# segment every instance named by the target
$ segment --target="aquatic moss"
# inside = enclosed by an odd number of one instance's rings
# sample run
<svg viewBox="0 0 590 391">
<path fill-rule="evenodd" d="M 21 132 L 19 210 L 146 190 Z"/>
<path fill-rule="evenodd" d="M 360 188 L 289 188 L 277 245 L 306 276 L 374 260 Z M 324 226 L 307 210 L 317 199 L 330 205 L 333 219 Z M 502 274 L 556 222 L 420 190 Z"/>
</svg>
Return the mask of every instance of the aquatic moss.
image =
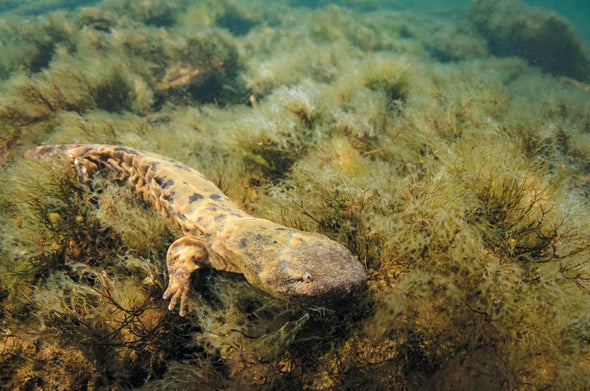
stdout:
<svg viewBox="0 0 590 391">
<path fill-rule="evenodd" d="M 298 85 L 288 88 L 278 88 L 262 102 L 256 106 L 252 112 L 243 119 L 239 126 L 240 132 L 236 141 L 238 148 L 242 150 L 245 155 L 245 161 L 256 171 L 260 171 L 262 175 L 267 177 L 272 181 L 276 182 L 286 174 L 294 162 L 305 153 L 306 149 L 319 138 L 315 127 L 319 117 L 319 92 L 313 88 L 302 85 Z"/>
<path fill-rule="evenodd" d="M 513 55 L 520 56 L 532 65 L 538 66 L 545 71 L 553 74 L 566 76 L 583 81 L 590 77 L 590 59 L 587 48 L 584 47 L 580 38 L 574 31 L 570 22 L 555 13 L 536 7 L 530 7 L 521 2 L 509 0 L 499 1 L 478 0 L 471 3 L 469 10 L 469 17 L 479 31 L 486 37 L 491 52 L 499 56 Z"/>
<path fill-rule="evenodd" d="M 47 212 L 51 235 L 46 231 L 38 232 L 39 238 L 47 241 L 56 236 L 53 254 L 35 254 L 23 243 L 2 246 L 7 252 L 2 254 L 2 267 L 14 274 L 13 261 L 24 267 L 27 257 L 37 257 L 40 263 L 33 274 L 36 288 L 29 290 L 21 288 L 32 281 L 16 274 L 14 278 L 19 284 L 6 287 L 12 294 L 11 301 L 20 296 L 28 314 L 32 310 L 35 316 L 20 326 L 25 330 L 37 320 L 55 334 L 48 342 L 66 343 L 80 356 L 94 364 L 90 371 L 102 373 L 102 377 L 78 377 L 76 381 L 95 386 L 104 385 L 111 381 L 138 386 L 148 378 L 165 370 L 164 358 L 173 353 L 194 355 L 196 360 L 206 360 L 202 371 L 211 370 L 210 360 L 216 360 L 215 374 L 233 384 L 277 384 L 302 375 L 294 369 L 315 359 L 319 351 L 325 351 L 350 331 L 335 324 L 332 320 L 344 316 L 326 308 L 284 307 L 284 302 L 271 298 L 241 281 L 220 276 L 209 279 L 199 278 L 198 291 L 204 296 L 195 300 L 195 313 L 185 331 L 171 332 L 169 321 L 178 317 L 167 312 L 160 296 L 163 289 L 163 259 L 166 245 L 172 240 L 162 219 L 132 198 L 129 189 L 116 186 L 99 177 L 94 180 L 91 188 L 79 182 L 67 162 L 54 165 L 36 163 L 14 169 L 11 180 L 19 184 L 3 202 L 14 210 L 11 199 L 18 198 L 25 201 L 35 185 L 35 193 L 41 197 L 38 207 L 25 214 L 21 210 L 15 210 L 16 216 L 21 216 L 13 230 L 35 229 L 31 221 L 44 220 Z M 85 212 L 76 212 L 76 205 L 67 204 L 74 215 L 62 218 L 59 209 L 50 209 L 49 205 L 66 206 L 63 200 L 69 200 L 79 192 L 84 195 L 73 199 L 86 207 Z M 194 348 L 181 348 L 170 339 L 187 338 L 196 329 Z M 50 364 L 44 374 L 32 369 L 32 376 L 40 381 L 56 371 Z M 310 352 L 308 340 L 320 341 L 327 335 L 332 336 Z M 36 178 L 42 170 L 48 170 L 40 177 L 52 182 L 51 186 L 40 185 Z M 294 374 L 284 376 L 284 360 L 290 361 Z M 19 247 L 21 254 L 11 261 L 8 253 Z M 10 362 L 14 364 L 25 357 L 16 353 Z M 95 245 L 94 249 L 78 246 L 82 244 Z M 78 238 L 80 232 L 87 233 L 90 237 Z M 241 345 L 242 349 L 231 348 L 234 343 Z M 16 310 L 9 306 L 15 317 L 19 316 Z M 264 378 L 257 377 L 261 373 L 268 373 Z M 6 240 L 14 236 L 6 232 Z"/>
<path fill-rule="evenodd" d="M 164 387 L 174 388 L 184 384 L 198 384 L 213 388 L 221 386 L 233 389 L 253 387 L 265 389 L 302 387 L 311 383 L 315 372 L 321 363 L 321 357 L 343 341 L 351 332 L 348 320 L 354 318 L 363 306 L 358 303 L 350 303 L 350 310 L 342 313 L 321 307 L 301 307 L 295 303 L 289 304 L 269 298 L 241 281 L 230 279 L 226 276 L 216 275 L 209 287 L 208 300 L 199 299 L 194 314 L 200 320 L 201 330 L 194 335 L 194 341 L 203 347 L 204 351 L 194 355 L 188 362 L 171 364 L 171 370 L 160 379 L 151 383 L 149 389 Z"/>
<path fill-rule="evenodd" d="M 110 387 L 161 389 L 199 386 L 210 389 L 255 387 L 265 389 L 588 388 L 588 225 L 588 106 L 583 83 L 538 72 L 520 58 L 487 58 L 479 40 L 463 22 L 389 9 L 361 13 L 339 6 L 312 10 L 265 2 L 263 12 L 255 16 L 239 1 L 184 3 L 107 3 L 70 12 L 73 35 L 56 39 L 51 58 L 39 73 L 20 73 L 18 55 L 8 55 L 1 105 L 2 153 L 3 160 L 36 143 L 109 142 L 159 152 L 199 169 L 249 213 L 297 228 L 321 232 L 349 247 L 367 267 L 370 288 L 352 301 L 333 308 L 307 307 L 270 298 L 247 284 L 239 275 L 207 270 L 194 275 L 191 297 L 194 311 L 183 318 L 167 311 L 160 297 L 166 282 L 165 249 L 178 233 L 128 189 L 104 177 L 82 184 L 66 162 L 56 160 L 47 165 L 12 160 L 1 185 L 0 318 L 3 384 L 53 384 L 57 375 L 71 388 Z"/>
<path fill-rule="evenodd" d="M 251 11 L 255 8 L 240 6 L 240 3 L 232 3 L 224 5 L 222 14 L 217 16 L 215 23 L 221 27 L 226 29 L 234 35 L 238 36 L 245 35 L 255 26 L 259 23 L 259 17 L 255 16 L 258 14 Z"/>
<path fill-rule="evenodd" d="M 117 14 L 113 10 L 88 6 L 86 7 L 82 7 L 79 11 L 79 16 L 80 24 L 85 27 L 85 29 L 92 31 L 92 30 L 104 32 L 108 32 L 110 28 L 114 27 L 117 22 Z"/>
<path fill-rule="evenodd" d="M 433 36 L 433 42 L 429 43 L 429 49 L 433 56 L 442 63 L 466 60 L 467 59 L 488 57 L 489 53 L 485 40 L 477 34 L 474 34 L 465 23 L 458 23 L 457 25 L 451 26 L 444 24 Z"/>
<path fill-rule="evenodd" d="M 131 19 L 140 21 L 144 24 L 159 27 L 167 27 L 173 25 L 175 22 L 181 7 L 186 6 L 184 2 L 176 2 L 172 3 L 167 1 L 159 0 L 155 0 L 143 2 L 127 1 L 108 1 L 104 2 L 105 8 Z"/>
<path fill-rule="evenodd" d="M 131 94 L 131 84 L 119 73 L 111 72 L 113 73 L 108 74 L 105 80 L 98 84 L 92 94 L 97 108 L 112 112 L 118 112 L 131 108 L 131 106 L 129 98 Z"/>
<path fill-rule="evenodd" d="M 49 72 L 38 75 L 15 78 L 9 86 L 10 90 L 3 103 L 3 111 L 2 115 L 5 120 L 18 121 L 28 123 L 49 119 L 59 111 L 71 111 L 82 112 L 89 109 L 98 108 L 116 112 L 132 106 L 132 94 L 128 80 L 115 70 L 116 64 L 101 61 L 102 65 L 93 61 L 94 68 L 90 69 L 84 64 L 70 58 L 63 58 Z M 21 105 L 29 109 L 17 109 L 15 105 Z M 88 73 L 93 71 L 97 73 Z"/>
<path fill-rule="evenodd" d="M 434 188 L 415 189 L 420 198 L 402 213 L 402 220 L 411 219 L 411 225 L 401 224 L 395 230 L 410 228 L 412 233 L 396 232 L 407 238 L 402 243 L 396 235 L 385 247 L 384 254 L 392 253 L 396 257 L 381 266 L 394 272 L 407 261 L 410 269 L 402 272 L 393 288 L 382 291 L 386 305 L 377 314 L 379 334 L 391 326 L 389 338 L 407 338 L 396 352 L 402 364 L 421 372 L 413 372 L 412 377 L 427 379 L 427 383 L 455 387 L 486 383 L 498 387 L 533 381 L 537 384 L 549 384 L 561 377 L 557 372 L 547 376 L 547 368 L 556 364 L 569 354 L 569 342 L 556 337 L 569 327 L 569 311 L 577 311 L 580 298 L 570 300 L 571 289 L 585 296 L 587 266 L 584 260 L 588 247 L 584 245 L 560 249 L 561 237 L 576 236 L 572 243 L 580 243 L 588 227 L 571 220 L 569 205 L 565 207 L 552 201 L 557 192 L 539 181 L 534 172 L 521 165 L 521 170 L 506 171 L 504 164 L 518 168 L 520 157 L 504 153 L 492 153 L 494 161 L 475 154 L 470 143 L 467 150 L 453 150 L 457 155 L 476 159 L 478 163 L 460 162 L 451 172 L 443 171 L 429 181 Z M 465 352 L 462 360 L 469 361 L 471 374 L 462 371 L 454 356 L 459 351 Z M 470 172 L 469 180 L 459 179 L 466 189 L 459 191 L 453 175 Z M 534 352 L 541 346 L 550 347 L 542 359 L 537 359 Z M 493 360 L 494 369 L 487 368 L 487 359 L 500 354 L 505 362 Z M 473 220 L 474 214 L 489 213 L 485 221 Z M 583 371 L 578 362 L 571 362 L 572 371 Z M 569 267 L 581 271 L 573 280 Z M 536 309 L 525 314 L 521 312 L 523 307 Z M 485 372 L 493 370 L 494 377 L 486 377 Z M 558 316 L 561 308 L 571 308 Z M 410 355 L 401 348 L 415 352 Z M 536 364 L 526 365 L 534 359 Z"/>
<path fill-rule="evenodd" d="M 0 8 L 3 14 L 12 18 L 16 16 L 34 16 L 51 14 L 56 12 L 56 10 L 65 9 L 74 9 L 80 6 L 80 2 L 77 0 L 44 0 L 40 1 L 34 0 L 24 0 L 16 1 L 8 0 L 3 2 Z M 84 4 L 96 3 L 96 1 L 90 0 Z"/>
<path fill-rule="evenodd" d="M 3 23 L 0 32 L 2 58 L 0 67 L 1 71 L 0 75 L 3 79 L 15 72 L 25 70 L 36 73 L 46 68 L 54 57 L 57 51 L 67 49 L 72 50 L 74 46 L 74 38 L 79 27 L 69 13 L 63 12 L 56 12 L 30 20 L 18 18 L 7 23 Z"/>
<path fill-rule="evenodd" d="M 210 0 L 195 2 L 188 3 L 183 11 L 179 16 L 177 25 L 186 28 L 195 28 L 196 25 L 200 28 L 209 28 L 215 26 L 225 29 L 238 39 L 250 33 L 259 26 L 275 26 L 281 24 L 281 22 L 287 15 L 277 12 L 281 9 L 288 9 L 280 2 L 269 4 L 261 0 L 254 0 L 248 3 L 245 3 L 238 0 L 221 0 L 217 1 Z"/>
<path fill-rule="evenodd" d="M 3 94 L 0 103 L 0 125 L 3 129 L 2 146 L 8 146 L 37 133 L 37 128 L 46 129 L 54 125 L 52 121 L 56 115 L 66 111 L 80 113 L 97 109 L 113 112 L 131 112 L 144 114 L 152 110 L 159 110 L 165 101 L 181 104 L 214 102 L 223 104 L 235 101 L 246 102 L 249 94 L 240 77 L 240 72 L 243 66 L 235 42 L 229 35 L 218 29 L 176 30 L 174 35 L 167 34 L 163 29 L 134 22 L 118 26 L 114 16 L 116 9 L 108 8 L 101 12 L 87 7 L 76 13 L 58 13 L 41 19 L 42 24 L 28 23 L 29 28 L 19 31 L 18 22 L 5 25 L 6 43 L 1 49 L 4 53 L 6 76 L 12 76 L 2 86 Z M 43 39 L 43 63 L 33 69 L 24 62 L 31 61 L 38 48 L 27 49 L 35 39 Z M 26 34 L 22 39 L 26 44 L 20 45 L 20 34 Z M 27 67 L 36 72 L 25 72 Z"/>
<path fill-rule="evenodd" d="M 353 9 L 359 11 L 365 11 L 379 9 L 382 4 L 381 4 L 380 0 L 372 0 L 368 1 L 364 0 L 348 0 L 338 1 L 316 0 L 305 0 L 303 1 L 289 1 L 289 4 L 293 7 L 307 7 L 316 8 L 325 7 L 333 4 L 337 4 L 340 6 Z M 399 7 L 399 2 L 396 1 L 392 2 L 388 2 L 387 5 L 389 7 Z"/>
<path fill-rule="evenodd" d="M 237 100 L 246 101 L 247 93 L 241 82 L 239 75 L 242 65 L 237 49 L 232 39 L 221 30 L 210 30 L 202 32 L 181 34 L 182 39 L 166 43 L 167 58 L 166 73 L 161 77 L 157 89 L 166 93 L 170 99 L 187 95 L 195 101 L 204 103 L 211 102 L 223 103 Z"/>
<path fill-rule="evenodd" d="M 177 345 L 169 341 L 177 336 L 167 327 L 168 313 L 160 296 L 163 289 L 163 263 L 149 261 L 163 259 L 167 247 L 154 246 L 155 238 L 169 237 L 168 228 L 161 218 L 128 196 L 129 203 L 124 206 L 120 201 L 126 197 L 119 187 L 102 188 L 99 177 L 91 189 L 80 181 L 68 164 L 55 159 L 52 164 L 33 162 L 13 169 L 7 182 L 3 183 L 2 201 L 14 214 L 11 222 L 4 224 L 1 262 L 3 288 L 10 294 L 3 299 L 13 321 L 20 320 L 20 327 L 14 336 L 15 342 L 9 349 L 11 359 L 2 376 L 9 376 L 13 363 L 32 358 L 22 348 L 30 343 L 37 343 L 49 352 L 52 343 L 68 346 L 74 357 L 79 357 L 79 363 L 66 361 L 66 366 L 74 373 L 82 372 L 89 375 L 73 377 L 72 381 L 85 386 L 103 386 L 109 377 L 125 384 L 142 385 L 145 379 L 164 368 L 163 357 L 168 346 L 173 352 Z M 53 365 L 50 356 L 36 358 L 46 369 L 29 368 L 31 378 L 49 385 L 59 368 Z M 37 341 L 34 333 L 27 336 L 29 328 L 39 324 L 52 331 L 52 336 Z M 16 372 L 9 377 L 24 375 Z M 61 355 L 56 349 L 54 355 Z"/>
<path fill-rule="evenodd" d="M 88 196 L 79 182 L 72 174 L 68 165 L 64 162 L 56 165 L 64 171 L 58 173 L 49 166 L 32 161 L 28 166 L 22 166 L 6 174 L 2 188 L 3 202 L 12 213 L 4 217 L 8 220 L 5 226 L 7 231 L 3 237 L 5 255 L 11 254 L 14 259 L 6 258 L 2 260 L 9 263 L 3 265 L 4 270 L 27 276 L 26 280 L 20 283 L 26 284 L 36 280 L 50 270 L 63 267 L 64 255 L 85 253 L 90 256 L 100 257 L 101 250 L 87 245 L 92 237 L 91 231 L 97 231 L 98 226 L 89 221 L 89 226 L 94 228 L 86 232 L 72 229 L 87 217 L 89 207 L 85 202 Z M 15 294 L 19 291 L 26 292 L 25 288 L 13 288 L 10 293 Z M 38 176 L 28 175 L 30 170 L 37 172 Z M 73 193 L 72 189 L 78 189 L 79 193 Z M 11 279 L 15 284 L 18 279 Z M 13 204 L 18 199 L 18 205 Z"/>
<path fill-rule="evenodd" d="M 275 219 L 299 217 L 286 223 L 312 230 L 354 233 L 351 238 L 337 237 L 380 272 L 374 283 L 378 311 L 373 320 L 365 324 L 369 333 L 378 333 L 376 339 L 353 335 L 346 348 L 339 348 L 340 361 L 333 357 L 342 377 L 331 376 L 332 384 L 351 386 L 369 381 L 377 387 L 393 383 L 454 387 L 518 385 L 524 382 L 571 384 L 556 371 L 546 377 L 547 366 L 554 366 L 570 354 L 570 340 L 557 337 L 571 326 L 569 312 L 578 313 L 587 284 L 587 224 L 576 222 L 577 201 L 563 203 L 561 195 L 564 188 L 548 181 L 541 166 L 534 166 L 500 136 L 473 136 L 486 145 L 474 149 L 474 142 L 467 138 L 427 159 L 424 167 L 408 178 L 400 178 L 393 165 L 332 152 L 330 146 L 307 158 L 308 167 L 298 164 L 286 183 L 287 190 L 271 194 L 278 207 L 269 217 Z M 368 345 L 382 361 L 375 363 L 369 355 L 360 362 L 351 356 Z M 522 366 L 534 359 L 541 346 L 551 346 L 552 354 L 536 364 Z M 348 158 L 364 170 L 347 171 L 339 164 Z M 583 363 L 573 362 L 567 371 L 583 371 Z M 469 361 L 469 371 L 465 372 L 460 360 Z M 359 173 L 380 172 L 379 176 L 355 175 Z M 524 308 L 536 308 L 525 316 L 520 312 Z M 326 358 L 324 370 L 329 370 L 330 358 Z M 489 363 L 488 357 L 504 357 Z M 561 308 L 570 308 L 558 317 Z M 361 188 L 361 198 L 353 198 Z M 582 381 L 583 375 L 570 381 Z M 486 377 L 489 370 L 495 377 Z M 466 354 L 457 358 L 458 351 Z M 432 164 L 439 159 L 444 163 Z"/>
<path fill-rule="evenodd" d="M 5 110 L 14 110 L 15 101 L 30 107 L 29 112 L 36 108 L 34 113 L 19 113 L 32 119 L 43 119 L 59 111 L 83 111 L 96 108 L 117 112 L 134 108 L 142 110 L 149 109 L 151 92 L 142 92 L 148 88 L 168 93 L 177 90 L 179 95 L 189 94 L 191 98 L 200 101 L 222 100 L 226 97 L 235 96 L 241 88 L 229 89 L 230 81 L 236 78 L 239 67 L 239 61 L 235 50 L 221 34 L 214 39 L 210 34 L 200 34 L 185 37 L 186 41 L 175 48 L 170 41 L 167 55 L 171 64 L 157 72 L 146 74 L 144 69 L 139 68 L 141 58 L 136 58 L 125 64 L 120 58 L 116 59 L 112 50 L 107 54 L 98 56 L 94 53 L 84 57 L 72 56 L 64 52 L 44 74 L 16 78 L 17 82 L 10 85 L 11 89 L 6 96 Z M 5 118 L 9 116 L 11 112 L 4 114 Z M 139 51 L 140 55 L 148 55 Z M 142 97 L 147 93 L 147 99 Z"/>
</svg>

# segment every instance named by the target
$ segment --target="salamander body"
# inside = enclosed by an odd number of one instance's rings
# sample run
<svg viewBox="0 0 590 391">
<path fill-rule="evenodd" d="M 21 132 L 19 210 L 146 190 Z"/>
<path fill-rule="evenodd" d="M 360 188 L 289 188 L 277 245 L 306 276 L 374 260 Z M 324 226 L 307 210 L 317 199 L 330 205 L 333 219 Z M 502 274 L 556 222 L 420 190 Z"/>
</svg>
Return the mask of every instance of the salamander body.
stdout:
<svg viewBox="0 0 590 391">
<path fill-rule="evenodd" d="M 268 220 L 253 217 L 242 211 L 201 173 L 177 161 L 157 154 L 119 146 L 90 144 L 86 145 L 71 145 L 41 146 L 26 154 L 39 158 L 57 153 L 64 154 L 83 180 L 89 180 L 95 172 L 100 171 L 107 177 L 124 182 L 140 196 L 182 230 L 183 235 L 170 245 L 167 255 L 169 283 L 163 295 L 164 299 L 170 298 L 169 310 L 179 304 L 181 317 L 187 311 L 190 286 L 190 276 L 193 271 L 206 267 L 224 271 L 243 274 L 250 284 L 276 297 L 318 303 L 333 301 L 346 297 L 366 284 L 366 274 L 363 266 L 345 247 L 323 235 L 304 232 L 276 224 Z"/>
</svg>

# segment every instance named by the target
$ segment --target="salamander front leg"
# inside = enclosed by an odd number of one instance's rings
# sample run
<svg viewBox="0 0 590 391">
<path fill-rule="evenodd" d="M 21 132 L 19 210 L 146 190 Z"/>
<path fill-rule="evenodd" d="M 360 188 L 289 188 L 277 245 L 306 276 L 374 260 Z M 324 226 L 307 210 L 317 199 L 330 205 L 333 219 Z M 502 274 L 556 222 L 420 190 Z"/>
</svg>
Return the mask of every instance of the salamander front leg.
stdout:
<svg viewBox="0 0 590 391">
<path fill-rule="evenodd" d="M 169 283 L 167 288 L 163 295 L 163 299 L 171 298 L 168 309 L 172 311 L 180 300 L 180 307 L 179 312 L 180 316 L 184 316 L 188 305 L 188 296 L 190 289 L 190 275 L 196 270 L 208 265 L 208 260 L 209 256 L 207 250 L 208 246 L 204 240 L 195 236 L 185 236 L 172 243 L 167 252 L 167 264 L 169 276 Z"/>
</svg>

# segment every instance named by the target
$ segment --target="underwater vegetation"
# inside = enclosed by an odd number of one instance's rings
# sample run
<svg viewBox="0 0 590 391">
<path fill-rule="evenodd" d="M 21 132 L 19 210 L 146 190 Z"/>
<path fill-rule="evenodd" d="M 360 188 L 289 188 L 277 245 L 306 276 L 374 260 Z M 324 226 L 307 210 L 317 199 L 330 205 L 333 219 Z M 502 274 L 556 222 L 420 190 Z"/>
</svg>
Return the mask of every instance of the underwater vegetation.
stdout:
<svg viewBox="0 0 590 391">
<path fill-rule="evenodd" d="M 549 389 L 590 389 L 590 106 L 586 46 L 563 17 L 513 1 L 473 1 L 465 18 L 410 12 L 398 4 L 387 8 L 380 2 L 275 1 L 152 1 L 111 1 L 25 16 L 7 13 L 0 26 L 0 385 L 10 389 L 259 389 L 268 390 Z M 84 183 L 65 160 L 39 161 L 22 159 L 22 152 L 38 144 L 93 143 L 120 144 L 169 156 L 201 171 L 248 213 L 296 228 L 322 233 L 346 246 L 367 267 L 368 290 L 337 306 L 307 306 L 275 299 L 252 287 L 239 275 L 208 270 L 193 276 L 192 312 L 181 318 L 161 298 L 168 281 L 165 265 L 166 249 L 181 234 L 130 189 L 106 174 Z M 553 68 L 544 57 L 531 57 L 542 40 L 544 53 L 569 59 Z M 513 37 L 512 47 L 498 48 L 491 43 L 504 36 Z"/>
<path fill-rule="evenodd" d="M 510 0 L 493 1 L 489 0 L 477 0 L 472 2 L 469 11 L 469 16 L 478 30 L 487 39 L 490 50 L 493 54 L 501 56 L 518 56 L 552 74 L 570 77 L 582 81 L 590 79 L 590 54 L 573 28 L 570 22 L 556 13 L 537 7 L 531 7 L 521 2 Z"/>
</svg>

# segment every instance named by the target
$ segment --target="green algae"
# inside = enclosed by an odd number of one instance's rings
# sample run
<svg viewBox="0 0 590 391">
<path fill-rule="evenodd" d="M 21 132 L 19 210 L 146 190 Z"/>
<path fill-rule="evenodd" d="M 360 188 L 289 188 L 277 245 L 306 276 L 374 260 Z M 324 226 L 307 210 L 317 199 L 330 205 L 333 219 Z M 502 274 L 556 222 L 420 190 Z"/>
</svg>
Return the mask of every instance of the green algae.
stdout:
<svg viewBox="0 0 590 391">
<path fill-rule="evenodd" d="M 119 388 L 176 389 L 198 385 L 205 389 L 408 389 L 441 388 L 468 389 L 588 388 L 589 362 L 590 217 L 588 213 L 590 109 L 586 85 L 544 74 L 519 58 L 494 58 L 469 20 L 450 20 L 350 1 L 321 8 L 324 2 L 308 2 L 314 9 L 292 8 L 289 3 L 254 2 L 260 13 L 236 0 L 217 2 L 106 2 L 92 6 L 2 24 L 0 121 L 2 158 L 0 252 L 0 380 L 10 386 L 69 388 Z M 129 190 L 107 176 L 83 184 L 64 160 L 41 163 L 19 158 L 21 151 L 39 143 L 98 142 L 126 145 L 165 154 L 197 168 L 249 213 L 297 228 L 324 233 L 347 246 L 368 267 L 369 290 L 335 308 L 307 307 L 271 298 L 248 285 L 241 276 L 206 270 L 193 278 L 192 312 L 182 319 L 167 310 L 161 295 L 166 285 L 165 252 L 178 233 Z"/>
</svg>

